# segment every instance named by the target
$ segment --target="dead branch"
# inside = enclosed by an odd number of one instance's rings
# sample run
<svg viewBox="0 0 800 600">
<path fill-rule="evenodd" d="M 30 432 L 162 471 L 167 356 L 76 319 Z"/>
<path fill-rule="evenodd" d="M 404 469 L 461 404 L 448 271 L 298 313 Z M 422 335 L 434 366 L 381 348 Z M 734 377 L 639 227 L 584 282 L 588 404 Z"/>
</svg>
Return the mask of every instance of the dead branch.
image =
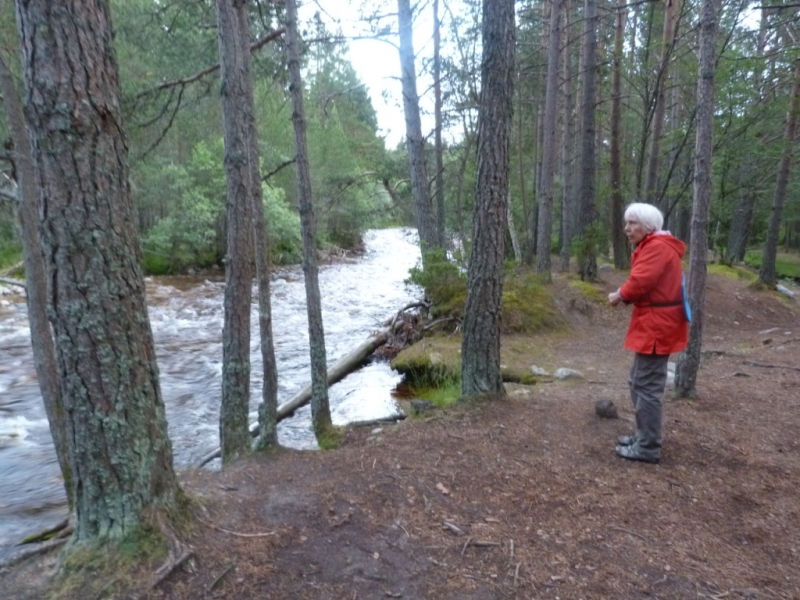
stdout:
<svg viewBox="0 0 800 600">
<path fill-rule="evenodd" d="M 503 545 L 499 542 L 496 542 L 488 540 L 474 540 L 469 544 L 476 547 L 497 547 Z"/>
<path fill-rule="evenodd" d="M 796 367 L 788 365 L 781 365 L 775 364 L 761 363 L 754 361 L 746 360 L 742 363 L 751 366 L 763 368 L 782 369 L 787 369 L 791 370 L 800 371 L 800 367 Z"/>
<path fill-rule="evenodd" d="M 422 331 L 424 332 L 428 331 L 441 324 L 451 322 L 455 321 L 460 323 L 461 319 L 457 317 L 442 317 L 428 323 L 423 326 Z"/>
<path fill-rule="evenodd" d="M 295 163 L 297 158 L 293 158 L 288 160 L 284 161 L 279 165 L 261 178 L 262 182 L 265 182 L 272 177 L 285 168 Z"/>
<path fill-rule="evenodd" d="M 358 428 L 390 423 L 396 423 L 406 419 L 406 415 L 398 412 L 397 414 L 385 417 L 361 421 L 356 421 L 347 423 L 346 428 Z"/>
<path fill-rule="evenodd" d="M 99 600 L 104 597 L 106 591 L 110 589 L 114 585 L 120 581 L 120 577 L 114 577 L 106 583 L 94 596 L 94 600 Z"/>
<path fill-rule="evenodd" d="M 218 584 L 225 576 L 235 568 L 236 564 L 235 562 L 231 562 L 209 585 L 206 590 L 206 595 L 208 595 Z"/>
<path fill-rule="evenodd" d="M 442 524 L 443 528 L 451 531 L 457 535 L 462 537 L 466 533 L 460 528 L 454 524 L 447 521 L 444 521 Z"/>
<path fill-rule="evenodd" d="M 220 63 L 216 63 L 188 77 L 163 83 L 159 85 L 139 93 L 134 98 L 134 103 L 148 96 L 164 90 L 176 87 L 184 87 L 189 84 L 195 82 L 220 69 Z M 269 42 L 278 38 L 285 33 L 285 28 L 280 28 L 253 42 L 250 46 L 250 52 L 252 53 L 258 50 Z"/>
<path fill-rule="evenodd" d="M 266 537 L 276 535 L 275 531 L 270 532 L 256 533 L 242 533 L 233 531 L 226 529 L 205 521 L 199 517 L 195 517 L 199 521 L 205 525 L 213 529 L 232 535 L 239 537 L 248 538 L 255 538 Z"/>
<path fill-rule="evenodd" d="M 2 276 L 0 276 L 0 283 L 3 283 L 9 285 L 21 287 L 24 291 L 27 289 L 24 281 Z"/>
</svg>

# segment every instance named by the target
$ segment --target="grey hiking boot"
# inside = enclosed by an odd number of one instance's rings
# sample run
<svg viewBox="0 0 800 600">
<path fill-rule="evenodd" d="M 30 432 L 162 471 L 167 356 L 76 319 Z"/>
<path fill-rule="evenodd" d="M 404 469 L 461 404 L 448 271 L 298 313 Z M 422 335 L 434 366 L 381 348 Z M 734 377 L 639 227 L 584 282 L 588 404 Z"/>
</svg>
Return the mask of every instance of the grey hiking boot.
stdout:
<svg viewBox="0 0 800 600">
<path fill-rule="evenodd" d="M 639 439 L 635 433 L 631 435 L 625 435 L 618 437 L 617 442 L 617 446 L 630 446 L 634 444 Z"/>
<path fill-rule="evenodd" d="M 659 455 L 649 454 L 640 447 L 638 441 L 637 441 L 630 445 L 617 445 L 615 449 L 616 455 L 627 460 L 638 461 L 653 464 L 657 464 L 661 461 Z"/>
</svg>

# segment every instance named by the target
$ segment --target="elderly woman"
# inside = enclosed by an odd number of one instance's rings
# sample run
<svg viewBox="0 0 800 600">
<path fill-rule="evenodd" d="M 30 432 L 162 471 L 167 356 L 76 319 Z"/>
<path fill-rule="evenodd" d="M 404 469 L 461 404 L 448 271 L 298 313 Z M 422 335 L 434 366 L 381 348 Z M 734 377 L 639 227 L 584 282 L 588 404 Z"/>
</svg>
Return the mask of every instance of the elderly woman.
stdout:
<svg viewBox="0 0 800 600">
<path fill-rule="evenodd" d="M 688 324 L 684 311 L 682 297 L 682 258 L 685 252 L 685 244 L 666 231 L 662 231 L 663 216 L 659 209 L 649 204 L 633 203 L 628 206 L 624 215 L 626 236 L 635 247 L 630 275 L 621 287 L 607 296 L 611 306 L 633 303 L 634 307 L 624 346 L 635 353 L 629 381 L 630 394 L 635 413 L 636 429 L 635 434 L 619 437 L 615 453 L 622 458 L 649 463 L 659 463 L 662 443 L 662 399 L 666 385 L 669 354 L 684 350 L 688 341 Z"/>
</svg>

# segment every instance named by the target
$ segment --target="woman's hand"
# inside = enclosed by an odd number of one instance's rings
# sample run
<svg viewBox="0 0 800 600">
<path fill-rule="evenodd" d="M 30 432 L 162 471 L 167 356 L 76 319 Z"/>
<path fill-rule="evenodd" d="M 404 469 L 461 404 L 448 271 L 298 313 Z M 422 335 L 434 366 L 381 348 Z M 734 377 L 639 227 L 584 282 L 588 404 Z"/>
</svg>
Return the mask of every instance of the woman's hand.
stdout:
<svg viewBox="0 0 800 600">
<path fill-rule="evenodd" d="M 608 294 L 608 300 L 611 305 L 615 306 L 624 301 L 624 300 L 620 294 L 619 289 L 615 291 Z"/>
</svg>

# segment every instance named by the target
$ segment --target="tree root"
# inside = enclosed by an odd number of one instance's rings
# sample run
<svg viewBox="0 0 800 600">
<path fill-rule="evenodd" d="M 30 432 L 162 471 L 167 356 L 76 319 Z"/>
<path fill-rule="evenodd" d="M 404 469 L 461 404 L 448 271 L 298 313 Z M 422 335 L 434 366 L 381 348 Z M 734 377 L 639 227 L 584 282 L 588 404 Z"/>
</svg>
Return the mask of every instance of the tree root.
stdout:
<svg viewBox="0 0 800 600">
<path fill-rule="evenodd" d="M 39 532 L 27 537 L 22 540 L 21 544 L 28 544 L 42 542 L 55 538 L 62 538 L 72 534 L 73 529 L 69 524 L 69 519 L 65 519 L 54 527 Z"/>
<path fill-rule="evenodd" d="M 0 571 L 13 567 L 31 558 L 45 554 L 54 549 L 66 543 L 67 539 L 65 536 L 61 538 L 53 539 L 46 541 L 35 547 L 30 548 L 26 548 L 13 555 L 0 563 Z"/>
<path fill-rule="evenodd" d="M 193 551 L 187 550 L 176 559 L 174 560 L 169 560 L 156 571 L 154 580 L 148 585 L 146 589 L 139 594 L 134 596 L 137 600 L 146 596 L 162 583 L 177 569 L 190 558 L 194 555 Z"/>
<path fill-rule="evenodd" d="M 272 536 L 278 533 L 274 531 L 270 532 L 254 533 L 242 533 L 229 530 L 205 521 L 199 517 L 195 517 L 198 521 L 207 526 L 213 529 L 232 535 L 245 538 L 252 538 L 265 537 Z"/>
<path fill-rule="evenodd" d="M 209 585 L 206 589 L 205 595 L 208 595 L 219 583 L 228 573 L 235 568 L 236 564 L 235 562 L 231 562 Z"/>
</svg>

